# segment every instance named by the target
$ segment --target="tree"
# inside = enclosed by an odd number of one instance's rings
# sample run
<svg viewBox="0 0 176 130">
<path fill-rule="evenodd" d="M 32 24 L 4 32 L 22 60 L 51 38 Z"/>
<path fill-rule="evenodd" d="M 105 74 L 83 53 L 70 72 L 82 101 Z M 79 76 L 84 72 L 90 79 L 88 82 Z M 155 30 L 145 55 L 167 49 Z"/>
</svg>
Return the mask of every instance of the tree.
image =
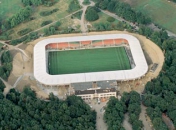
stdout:
<svg viewBox="0 0 176 130">
<path fill-rule="evenodd" d="M 99 17 L 97 13 L 94 9 L 89 9 L 86 11 L 86 15 L 85 16 L 87 21 L 94 21 L 98 19 L 99 19 Z"/>
<path fill-rule="evenodd" d="M 115 1 L 111 1 L 111 3 L 110 1 L 107 7 L 107 10 L 114 13 L 115 11 L 116 2 Z"/>
<path fill-rule="evenodd" d="M 90 1 L 88 0 L 84 0 L 83 3 L 85 5 L 89 5 L 90 3 Z"/>
<path fill-rule="evenodd" d="M 107 123 L 108 127 L 108 129 L 125 129 L 122 126 L 122 122 L 124 118 L 125 109 L 126 109 L 122 102 L 115 98 L 116 97 L 111 97 L 108 103 L 107 102 L 107 106 L 105 110 L 104 119 Z M 117 116 L 114 116 L 115 115 Z"/>
<path fill-rule="evenodd" d="M 107 20 L 109 22 L 114 22 L 115 20 L 116 19 L 112 17 L 108 17 Z"/>
<path fill-rule="evenodd" d="M 9 93 L 7 94 L 6 98 L 1 97 L 1 92 L 0 95 L 0 111 L 1 111 L 0 115 L 1 123 L 0 128 L 5 129 L 19 129 L 19 128 L 23 129 L 23 128 L 28 130 L 31 129 L 37 130 L 40 129 L 65 129 L 69 130 L 84 129 L 93 130 L 97 127 L 95 126 L 96 118 L 96 112 L 91 110 L 90 106 L 86 104 L 85 103 L 81 98 L 74 96 L 69 97 L 65 101 L 61 101 L 55 96 L 51 94 L 50 95 L 50 99 L 52 96 L 52 101 L 48 100 L 46 101 L 36 98 L 33 91 L 29 87 L 25 87 L 25 89 L 20 93 L 15 90 L 16 89 L 11 89 Z M 74 113 L 74 115 L 71 114 Z"/>
<path fill-rule="evenodd" d="M 80 6 L 78 0 L 72 0 L 69 5 L 68 8 L 68 12 L 72 12 L 75 11 L 80 8 Z"/>
<path fill-rule="evenodd" d="M 0 92 L 3 92 L 5 87 L 6 87 L 2 80 L 0 80 Z"/>
<path fill-rule="evenodd" d="M 25 94 L 33 98 L 36 98 L 36 95 L 34 91 L 30 89 L 30 86 L 25 86 L 24 91 L 23 89 L 24 94 Z"/>
</svg>

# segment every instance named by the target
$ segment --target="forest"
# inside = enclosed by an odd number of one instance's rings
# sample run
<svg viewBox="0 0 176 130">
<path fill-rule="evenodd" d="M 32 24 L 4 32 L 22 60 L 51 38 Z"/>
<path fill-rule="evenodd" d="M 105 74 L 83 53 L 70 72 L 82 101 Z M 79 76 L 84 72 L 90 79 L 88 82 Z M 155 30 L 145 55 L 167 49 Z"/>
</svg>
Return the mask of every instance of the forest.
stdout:
<svg viewBox="0 0 176 130">
<path fill-rule="evenodd" d="M 133 130 L 141 130 L 143 127 L 142 121 L 140 120 L 139 119 L 139 114 L 141 113 L 141 109 L 140 107 L 141 101 L 140 96 L 137 92 L 133 91 L 129 92 L 131 93 L 124 92 L 126 93 L 123 93 L 121 100 L 116 99 L 118 98 L 112 97 L 111 97 L 107 104 L 107 107 L 105 109 L 104 119 L 107 124 L 108 128 L 108 130 L 125 130 L 123 126 L 122 127 L 122 123 L 124 120 L 124 114 L 127 114 L 128 112 L 129 118 L 129 123 L 131 123 Z"/>
<path fill-rule="evenodd" d="M 53 1 L 49 0 L 21 0 L 21 1 L 24 5 L 25 6 L 32 6 L 30 5 L 36 6 L 43 5 L 47 6 L 51 6 L 59 0 L 51 0 Z"/>
<path fill-rule="evenodd" d="M 83 129 L 90 130 L 95 130 L 96 120 L 96 112 L 92 110 L 91 109 L 89 105 L 85 104 L 85 102 L 79 97 L 74 96 L 70 96 L 64 101 L 60 100 L 51 93 L 48 100 L 44 101 L 37 98 L 35 92 L 31 90 L 29 86 L 26 86 L 23 91 L 24 92 L 19 93 L 17 90 L 13 89 L 12 88 L 5 98 L 2 94 L 4 87 L 3 83 L 0 82 L 1 85 L 0 90 L 0 129 L 5 130 L 18 130 L 16 129 L 23 130 L 85 130 Z"/>
<path fill-rule="evenodd" d="M 131 8 L 129 4 L 121 2 L 118 0 L 96 0 L 96 2 L 95 6 L 101 9 L 110 11 L 110 12 L 114 13 L 128 21 L 135 23 L 142 24 L 149 24 L 151 23 L 151 19 L 143 14 L 141 13 L 143 12 L 137 12 Z"/>
<path fill-rule="evenodd" d="M 143 104 L 148 107 L 147 110 L 147 114 L 149 115 L 156 130 L 168 130 L 167 126 L 163 123 L 162 118 L 162 114 L 166 114 L 173 122 L 175 127 L 176 127 L 176 88 L 176 61 L 175 57 L 176 51 L 176 40 L 173 38 L 168 37 L 167 32 L 162 30 L 158 32 L 154 31 L 149 28 L 145 26 L 142 26 L 139 32 L 140 34 L 144 35 L 156 43 L 165 53 L 165 62 L 163 66 L 162 70 L 157 78 L 152 80 L 152 81 L 147 83 L 145 87 L 143 98 Z"/>
<path fill-rule="evenodd" d="M 2 52 L 1 59 L 0 73 L 0 77 L 4 79 L 5 80 L 7 80 L 10 74 L 13 67 L 12 65 L 12 61 L 13 59 L 11 55 L 10 51 L 5 50 Z"/>
</svg>

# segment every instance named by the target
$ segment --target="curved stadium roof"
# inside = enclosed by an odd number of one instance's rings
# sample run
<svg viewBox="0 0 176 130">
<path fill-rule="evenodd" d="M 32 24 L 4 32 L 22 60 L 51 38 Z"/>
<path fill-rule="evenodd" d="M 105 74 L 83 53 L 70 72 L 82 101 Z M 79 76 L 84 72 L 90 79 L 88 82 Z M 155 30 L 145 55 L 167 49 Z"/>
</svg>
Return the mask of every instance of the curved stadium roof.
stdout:
<svg viewBox="0 0 176 130">
<path fill-rule="evenodd" d="M 148 66 L 145 58 L 140 44 L 138 39 L 133 36 L 126 34 L 107 34 L 105 35 L 101 35 L 81 36 L 69 37 L 55 38 L 51 38 L 43 40 L 37 43 L 34 48 L 34 77 L 41 83 L 48 85 L 63 85 L 72 83 L 87 82 L 99 81 L 110 80 L 133 80 L 139 78 L 144 75 L 148 70 Z M 48 74 L 46 70 L 47 70 L 46 61 L 46 53 L 45 46 L 51 43 L 65 42 L 80 41 L 92 40 L 119 39 L 125 39 L 128 41 L 134 61 L 136 66 L 132 69 L 128 70 L 125 70 L 110 71 L 98 72 L 80 73 L 72 74 L 52 75 Z"/>
</svg>

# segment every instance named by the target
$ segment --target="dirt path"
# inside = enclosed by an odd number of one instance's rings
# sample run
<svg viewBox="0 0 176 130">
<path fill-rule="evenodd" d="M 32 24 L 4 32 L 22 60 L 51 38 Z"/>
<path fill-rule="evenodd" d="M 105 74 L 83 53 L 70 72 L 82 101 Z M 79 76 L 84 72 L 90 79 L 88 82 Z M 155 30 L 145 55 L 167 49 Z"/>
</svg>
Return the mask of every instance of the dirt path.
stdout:
<svg viewBox="0 0 176 130">
<path fill-rule="evenodd" d="M 88 6 L 83 5 L 83 0 L 79 0 L 80 5 L 83 7 L 83 12 L 82 12 L 80 24 L 81 24 L 81 29 L 82 33 L 86 33 L 87 31 L 86 27 L 85 26 L 85 13 L 87 9 Z"/>
<path fill-rule="evenodd" d="M 85 22 L 85 13 L 87 9 L 88 6 L 94 6 L 95 3 L 91 1 L 89 2 L 91 2 L 90 5 L 84 5 L 83 2 L 85 0 L 79 0 L 80 5 L 83 7 L 83 10 L 80 23 L 81 25 L 81 29 L 82 33 L 86 33 L 87 31 L 87 24 Z"/>
<path fill-rule="evenodd" d="M 106 105 L 107 101 L 105 102 L 101 102 L 99 105 L 96 100 L 93 100 L 90 105 L 92 106 L 92 110 L 93 108 L 97 113 L 96 122 L 96 126 L 97 130 L 107 130 L 107 126 L 103 119 L 104 111 L 101 109 Z"/>
<path fill-rule="evenodd" d="M 127 130 L 132 130 L 132 126 L 131 125 L 128 121 L 129 121 L 129 117 L 128 114 L 125 114 L 124 120 L 123 123 L 123 127 Z"/>
<path fill-rule="evenodd" d="M 6 95 L 12 87 L 8 82 L 4 80 L 0 77 L 0 78 L 5 85 L 6 86 L 4 90 L 3 94 Z"/>
<path fill-rule="evenodd" d="M 149 117 L 146 115 L 146 107 L 145 106 L 141 104 L 141 112 L 139 116 L 139 119 L 143 122 L 144 128 L 144 130 L 152 130 L 152 126 L 151 128 L 152 124 Z"/>
</svg>

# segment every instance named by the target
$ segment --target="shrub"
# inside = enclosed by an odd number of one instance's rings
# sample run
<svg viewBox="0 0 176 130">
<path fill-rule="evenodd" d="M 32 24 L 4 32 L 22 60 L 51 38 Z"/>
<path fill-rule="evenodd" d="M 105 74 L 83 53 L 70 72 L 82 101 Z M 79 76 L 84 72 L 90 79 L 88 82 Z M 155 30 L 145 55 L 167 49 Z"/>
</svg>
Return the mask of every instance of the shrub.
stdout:
<svg viewBox="0 0 176 130">
<path fill-rule="evenodd" d="M 114 22 L 115 20 L 116 19 L 112 17 L 108 17 L 107 20 L 109 22 Z"/>
<path fill-rule="evenodd" d="M 17 34 L 21 36 L 26 34 L 32 31 L 33 30 L 29 28 L 25 28 L 25 29 L 19 31 Z"/>
<path fill-rule="evenodd" d="M 83 11 L 82 10 L 72 15 L 72 19 L 73 18 L 81 19 L 81 16 Z"/>
<path fill-rule="evenodd" d="M 94 9 L 88 9 L 86 13 L 86 20 L 89 21 L 94 21 L 98 19 L 99 19 L 99 17 L 97 13 Z"/>
<path fill-rule="evenodd" d="M 81 8 L 80 7 L 78 0 L 72 0 L 69 5 L 68 10 L 68 12 L 72 12 L 77 10 Z"/>
<path fill-rule="evenodd" d="M 90 1 L 88 0 L 84 0 L 83 3 L 85 5 L 89 5 L 90 3 Z"/>
<path fill-rule="evenodd" d="M 39 37 L 37 32 L 31 32 L 31 33 L 25 36 L 24 36 L 21 38 L 10 41 L 11 46 L 12 45 L 16 45 L 23 42 L 28 42 L 26 41 L 30 42 L 29 41 L 37 39 Z"/>
<path fill-rule="evenodd" d="M 52 20 L 46 20 L 48 21 L 43 21 L 41 25 L 41 27 L 42 27 L 51 23 L 52 23 Z"/>
<path fill-rule="evenodd" d="M 55 27 L 59 27 L 61 24 L 61 22 L 59 21 L 55 23 Z"/>
<path fill-rule="evenodd" d="M 40 12 L 40 15 L 43 16 L 47 16 L 52 14 L 53 13 L 58 11 L 60 9 L 56 9 L 55 7 L 55 9 L 48 11 L 44 11 Z"/>
</svg>

